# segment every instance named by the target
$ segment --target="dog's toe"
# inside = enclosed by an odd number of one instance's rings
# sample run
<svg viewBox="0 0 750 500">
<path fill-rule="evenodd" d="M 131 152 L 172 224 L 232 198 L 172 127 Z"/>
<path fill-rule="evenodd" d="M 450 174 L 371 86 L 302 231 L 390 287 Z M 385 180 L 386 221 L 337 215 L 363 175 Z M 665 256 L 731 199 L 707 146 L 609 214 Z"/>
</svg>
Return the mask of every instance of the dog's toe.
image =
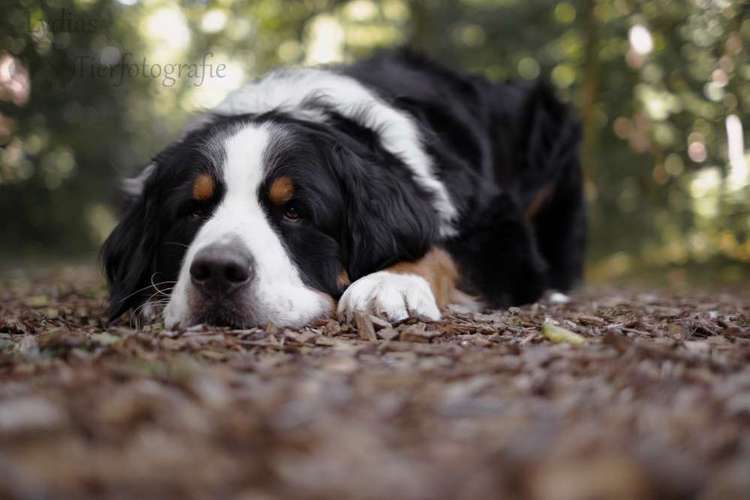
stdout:
<svg viewBox="0 0 750 500">
<path fill-rule="evenodd" d="M 351 321 L 355 313 L 368 313 L 378 315 L 392 322 L 398 322 L 412 317 L 424 320 L 435 321 L 440 319 L 441 315 L 431 288 L 425 279 L 419 276 L 410 274 L 401 274 L 385 271 L 381 271 L 363 277 L 353 283 L 343 294 L 338 304 L 338 315 L 341 320 Z"/>
</svg>

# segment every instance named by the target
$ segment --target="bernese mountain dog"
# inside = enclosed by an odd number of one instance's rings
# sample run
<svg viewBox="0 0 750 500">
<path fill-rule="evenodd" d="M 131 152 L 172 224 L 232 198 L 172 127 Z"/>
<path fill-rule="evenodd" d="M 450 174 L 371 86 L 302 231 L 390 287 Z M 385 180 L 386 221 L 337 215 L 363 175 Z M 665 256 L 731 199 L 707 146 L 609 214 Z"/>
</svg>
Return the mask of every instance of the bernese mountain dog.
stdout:
<svg viewBox="0 0 750 500">
<path fill-rule="evenodd" d="M 441 309 L 451 304 L 494 308 L 533 302 L 547 289 L 568 290 L 581 278 L 585 238 L 585 209 L 578 153 L 580 126 L 573 114 L 542 81 L 499 83 L 454 71 L 411 52 L 386 52 L 353 64 L 322 68 L 279 69 L 229 94 L 224 101 L 185 131 L 182 138 L 159 153 L 140 175 L 125 182 L 128 199 L 122 220 L 103 245 L 102 255 L 111 294 L 111 319 L 131 310 L 150 315 L 162 315 L 167 328 L 183 328 L 202 323 L 240 328 L 268 325 L 296 327 L 333 315 L 348 321 L 357 313 L 377 314 L 394 323 L 412 317 L 427 320 L 440 320 Z"/>
</svg>

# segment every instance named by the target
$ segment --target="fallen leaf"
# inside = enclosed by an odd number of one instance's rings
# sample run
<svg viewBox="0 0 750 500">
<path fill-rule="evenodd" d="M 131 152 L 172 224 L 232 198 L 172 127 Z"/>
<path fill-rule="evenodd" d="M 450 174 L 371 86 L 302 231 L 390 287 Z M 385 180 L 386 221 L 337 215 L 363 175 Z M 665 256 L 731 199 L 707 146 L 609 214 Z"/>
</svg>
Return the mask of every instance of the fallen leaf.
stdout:
<svg viewBox="0 0 750 500">
<path fill-rule="evenodd" d="M 575 345 L 581 345 L 586 342 L 586 338 L 576 333 L 562 327 L 556 325 L 550 322 L 544 322 L 542 329 L 542 334 L 548 339 L 556 343 L 567 343 Z"/>
<path fill-rule="evenodd" d="M 355 316 L 355 322 L 357 327 L 357 331 L 361 339 L 369 341 L 376 341 L 377 339 L 375 332 L 373 323 L 369 315 L 358 313 Z"/>
</svg>

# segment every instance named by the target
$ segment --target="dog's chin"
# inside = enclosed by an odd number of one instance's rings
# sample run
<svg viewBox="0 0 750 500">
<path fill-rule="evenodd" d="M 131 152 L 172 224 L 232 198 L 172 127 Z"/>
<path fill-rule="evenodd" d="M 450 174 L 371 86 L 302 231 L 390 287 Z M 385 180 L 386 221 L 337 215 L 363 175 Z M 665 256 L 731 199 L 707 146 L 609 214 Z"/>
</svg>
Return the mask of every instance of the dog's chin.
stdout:
<svg viewBox="0 0 750 500">
<path fill-rule="evenodd" d="M 258 326 L 258 322 L 241 314 L 234 310 L 223 308 L 215 308 L 202 313 L 195 316 L 191 322 L 193 325 L 202 324 L 219 327 L 228 327 L 236 329 L 243 329 Z"/>
<path fill-rule="evenodd" d="M 226 298 L 222 300 L 206 300 L 194 301 L 191 311 L 189 325 L 195 325 L 202 324 L 219 327 L 228 327 L 238 329 L 249 328 L 259 326 L 263 326 L 259 320 L 248 306 L 236 300 Z"/>
<path fill-rule="evenodd" d="M 201 302 L 192 306 L 190 312 L 180 319 L 169 321 L 165 316 L 165 322 L 168 329 L 178 329 L 201 325 L 220 327 L 228 327 L 234 329 L 246 329 L 258 327 L 262 328 L 272 324 L 278 327 L 287 328 L 299 328 L 320 320 L 329 319 L 333 314 L 333 307 L 305 317 L 297 317 L 293 318 L 281 317 L 276 318 L 260 314 L 256 315 L 248 305 L 237 304 L 232 301 L 215 301 L 213 302 Z"/>
</svg>

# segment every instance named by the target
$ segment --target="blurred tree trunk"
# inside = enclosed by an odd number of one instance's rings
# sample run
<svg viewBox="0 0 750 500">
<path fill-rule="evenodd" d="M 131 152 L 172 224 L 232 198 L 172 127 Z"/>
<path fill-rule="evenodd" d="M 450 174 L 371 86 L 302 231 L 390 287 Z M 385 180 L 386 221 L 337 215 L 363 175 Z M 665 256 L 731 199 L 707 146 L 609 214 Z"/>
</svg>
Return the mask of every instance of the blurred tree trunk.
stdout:
<svg viewBox="0 0 750 500">
<path fill-rule="evenodd" d="M 589 182 L 596 183 L 596 178 L 595 152 L 597 135 L 597 127 L 595 113 L 599 82 L 599 67 L 598 62 L 599 42 L 595 14 L 596 0 L 583 0 L 583 30 L 584 48 L 583 79 L 580 100 L 584 135 L 581 156 L 584 171 Z"/>
<path fill-rule="evenodd" d="M 462 19 L 460 6 L 456 2 L 441 0 L 411 0 L 409 4 L 411 13 L 411 32 L 408 38 L 408 46 L 445 63 L 460 64 L 461 62 L 457 56 L 455 48 L 451 42 L 451 29 L 455 21 Z"/>
<path fill-rule="evenodd" d="M 422 2 L 418 1 L 410 1 L 411 21 L 411 25 L 412 29 L 408 41 L 409 46 L 421 51 L 425 50 L 429 47 L 432 40 L 432 15 L 435 9 L 431 9 Z"/>
</svg>

